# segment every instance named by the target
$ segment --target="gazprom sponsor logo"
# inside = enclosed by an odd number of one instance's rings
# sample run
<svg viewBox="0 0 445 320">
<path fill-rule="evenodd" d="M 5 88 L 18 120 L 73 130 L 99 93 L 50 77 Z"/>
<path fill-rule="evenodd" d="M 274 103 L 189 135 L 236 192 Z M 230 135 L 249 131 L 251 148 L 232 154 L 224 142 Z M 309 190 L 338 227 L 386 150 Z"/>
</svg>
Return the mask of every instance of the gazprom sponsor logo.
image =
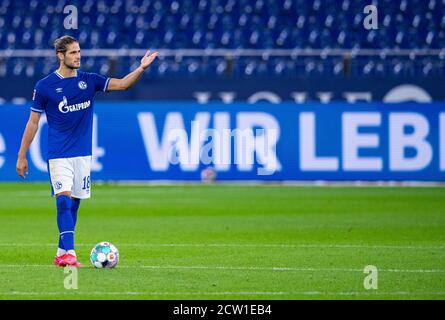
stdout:
<svg viewBox="0 0 445 320">
<path fill-rule="evenodd" d="M 90 107 L 91 103 L 91 101 L 90 100 L 76 104 L 72 105 L 68 105 L 68 103 L 66 97 L 64 96 L 62 101 L 59 103 L 59 107 L 60 112 L 64 113 L 73 112 L 85 109 Z"/>
</svg>

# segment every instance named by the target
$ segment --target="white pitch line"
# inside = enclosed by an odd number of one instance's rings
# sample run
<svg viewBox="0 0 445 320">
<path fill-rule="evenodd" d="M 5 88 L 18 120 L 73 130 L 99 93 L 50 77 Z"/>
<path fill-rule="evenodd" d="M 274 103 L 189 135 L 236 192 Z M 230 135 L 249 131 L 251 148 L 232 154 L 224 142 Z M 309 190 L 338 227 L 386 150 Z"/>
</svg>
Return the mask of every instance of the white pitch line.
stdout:
<svg viewBox="0 0 445 320">
<path fill-rule="evenodd" d="M 339 245 L 331 245 L 303 244 L 148 244 L 139 244 L 135 243 L 133 244 L 120 244 L 123 246 L 146 247 L 245 247 L 249 248 L 254 247 L 267 247 L 290 248 L 373 248 L 378 249 L 382 248 L 393 249 L 444 249 L 445 245 L 443 246 L 410 246 L 388 245 L 355 245 L 351 244 Z"/>
<path fill-rule="evenodd" d="M 377 291 L 369 292 L 323 292 L 313 291 L 291 292 L 268 292 L 254 291 L 250 292 L 246 291 L 240 292 L 233 292 L 229 291 L 221 292 L 135 292 L 131 291 L 125 292 L 100 292 L 96 291 L 92 292 L 85 292 L 73 290 L 68 291 L 54 292 L 22 292 L 18 291 L 4 292 L 0 292 L 0 296 L 19 296 L 21 295 L 26 296 L 35 295 L 33 296 L 44 295 L 48 296 L 73 295 L 118 295 L 118 296 L 125 295 L 151 295 L 155 296 L 170 295 L 232 295 L 292 295 L 319 296 L 334 296 L 338 295 L 343 296 L 375 296 L 384 295 L 395 296 L 402 295 L 400 296 L 415 295 L 413 296 L 431 295 L 444 296 L 445 292 L 381 292 Z"/>
<path fill-rule="evenodd" d="M 162 269 L 187 270 L 215 270 L 238 271 L 274 271 L 305 272 L 358 272 L 362 273 L 364 269 L 344 268 L 306 268 L 284 267 L 249 267 L 213 266 L 150 266 L 146 265 L 136 266 L 130 266 L 126 265 L 124 266 L 119 266 L 118 269 L 147 269 L 158 270 Z M 399 273 L 444 273 L 445 269 L 379 269 L 380 272 Z M 48 264 L 49 265 L 32 264 L 28 265 L 12 264 L 0 264 L 0 268 L 56 268 L 55 266 Z"/>
<path fill-rule="evenodd" d="M 288 294 L 297 295 L 327 295 L 331 296 L 332 295 L 341 295 L 345 296 L 360 295 L 372 296 L 385 295 L 445 295 L 445 292 L 379 292 L 377 289 L 376 291 L 368 292 L 317 292 L 319 291 L 311 292 L 293 292 Z"/>
<path fill-rule="evenodd" d="M 336 248 L 355 249 L 359 248 L 368 249 L 404 249 L 427 250 L 441 250 L 445 249 L 445 245 L 432 246 L 388 245 L 366 245 L 344 244 L 266 244 L 226 244 L 210 243 L 208 244 L 198 243 L 181 244 L 169 243 L 159 244 L 147 243 L 121 243 L 118 247 L 211 247 L 244 247 L 249 248 L 256 247 L 263 248 L 261 247 L 280 248 Z M 44 243 L 46 244 L 38 243 L 0 243 L 0 247 L 11 247 L 42 246 L 55 247 L 57 243 Z M 81 247 L 91 247 L 95 244 L 89 244 L 81 243 L 75 245 Z"/>
<path fill-rule="evenodd" d="M 363 272 L 363 269 L 343 268 L 305 268 L 283 267 L 237 267 L 215 266 L 139 266 L 123 266 L 123 268 L 132 268 L 155 269 L 180 269 L 189 270 L 196 269 L 219 270 L 226 270 L 255 271 L 291 271 L 310 272 L 325 271 L 329 272 L 333 271 L 348 272 Z M 403 273 L 407 272 L 412 273 L 438 273 L 445 272 L 445 270 L 437 269 L 424 269 L 426 270 L 418 269 L 417 270 L 411 269 L 381 269 L 378 271 L 386 272 Z"/>
<path fill-rule="evenodd" d="M 227 270 L 250 271 L 276 271 L 311 272 L 330 272 L 334 271 L 343 272 L 363 272 L 363 269 L 343 268 L 306 268 L 284 267 L 238 267 L 216 266 L 122 266 L 122 268 L 132 268 L 155 269 L 174 269 L 191 270 L 195 269 L 214 270 Z M 403 273 L 441 273 L 445 272 L 445 270 L 441 269 L 379 269 L 380 272 Z"/>
<path fill-rule="evenodd" d="M 92 292 L 80 292 L 73 290 L 69 292 L 65 291 L 59 292 L 16 292 L 0 292 L 0 295 L 50 295 L 71 294 L 94 295 L 286 295 L 290 293 L 284 292 L 257 292 L 255 291 L 251 292 L 245 291 L 247 292 L 130 292 Z"/>
</svg>

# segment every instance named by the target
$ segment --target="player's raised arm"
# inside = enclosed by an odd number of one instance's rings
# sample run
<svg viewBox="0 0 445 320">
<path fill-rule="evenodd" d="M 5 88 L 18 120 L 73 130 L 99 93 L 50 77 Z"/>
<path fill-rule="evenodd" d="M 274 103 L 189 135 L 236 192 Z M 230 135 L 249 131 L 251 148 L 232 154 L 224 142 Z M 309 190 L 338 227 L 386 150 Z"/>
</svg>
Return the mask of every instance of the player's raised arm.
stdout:
<svg viewBox="0 0 445 320">
<path fill-rule="evenodd" d="M 38 125 L 41 114 L 37 112 L 31 111 L 30 116 L 28 121 L 23 135 L 20 149 L 18 155 L 16 166 L 16 171 L 20 177 L 25 178 L 28 173 L 28 164 L 26 156 L 29 147 L 33 140 L 38 129 Z"/>
<path fill-rule="evenodd" d="M 153 52 L 155 53 L 151 54 L 149 49 L 141 60 L 141 63 L 139 67 L 121 79 L 113 78 L 110 79 L 107 90 L 108 91 L 126 90 L 135 84 L 140 78 L 144 72 L 150 65 L 154 61 L 158 54 L 158 52 Z"/>
</svg>

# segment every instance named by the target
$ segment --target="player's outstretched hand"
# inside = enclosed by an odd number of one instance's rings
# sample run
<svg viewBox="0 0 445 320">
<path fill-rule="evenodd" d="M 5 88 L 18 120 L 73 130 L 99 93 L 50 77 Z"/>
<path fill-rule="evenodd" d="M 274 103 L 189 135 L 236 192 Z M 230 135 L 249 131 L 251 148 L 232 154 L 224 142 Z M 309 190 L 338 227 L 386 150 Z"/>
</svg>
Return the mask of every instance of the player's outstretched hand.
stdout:
<svg viewBox="0 0 445 320">
<path fill-rule="evenodd" d="M 150 55 L 150 51 L 149 49 L 141 60 L 141 66 L 144 70 L 154 61 L 158 54 L 158 52 L 154 52 L 154 53 Z"/>
<path fill-rule="evenodd" d="M 28 174 L 28 163 L 26 158 L 18 158 L 16 166 L 16 170 L 19 176 L 25 179 Z"/>
</svg>

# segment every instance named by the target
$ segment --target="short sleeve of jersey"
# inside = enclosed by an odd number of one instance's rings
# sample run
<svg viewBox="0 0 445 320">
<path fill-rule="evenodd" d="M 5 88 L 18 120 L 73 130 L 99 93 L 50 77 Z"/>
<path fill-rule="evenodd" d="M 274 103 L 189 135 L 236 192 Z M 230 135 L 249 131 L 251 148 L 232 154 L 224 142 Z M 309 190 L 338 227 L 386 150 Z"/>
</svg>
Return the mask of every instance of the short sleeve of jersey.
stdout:
<svg viewBox="0 0 445 320">
<path fill-rule="evenodd" d="M 38 82 L 35 87 L 33 93 L 31 110 L 35 112 L 42 113 L 45 111 L 48 100 L 43 88 L 42 83 Z"/>
<path fill-rule="evenodd" d="M 108 87 L 108 85 L 110 78 L 94 73 L 90 73 L 90 76 L 93 81 L 95 87 L 95 91 L 101 91 L 106 92 Z"/>
</svg>

